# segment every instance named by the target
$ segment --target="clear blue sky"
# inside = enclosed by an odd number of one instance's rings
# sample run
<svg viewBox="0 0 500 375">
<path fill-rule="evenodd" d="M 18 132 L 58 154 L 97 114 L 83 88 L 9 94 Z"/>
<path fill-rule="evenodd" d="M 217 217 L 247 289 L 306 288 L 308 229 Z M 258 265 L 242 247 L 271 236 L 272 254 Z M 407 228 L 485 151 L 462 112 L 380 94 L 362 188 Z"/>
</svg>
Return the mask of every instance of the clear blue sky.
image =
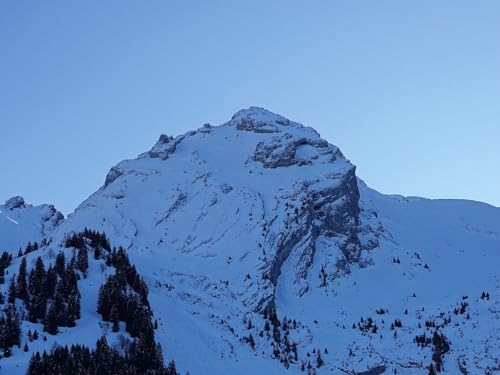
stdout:
<svg viewBox="0 0 500 375">
<path fill-rule="evenodd" d="M 131 158 L 151 147 L 161 132 L 174 136 L 207 122 L 218 124 L 227 121 L 236 110 L 256 104 L 315 128 L 358 166 L 358 175 L 371 186 L 383 192 L 439 198 L 464 198 L 485 201 L 500 207 L 500 1 L 490 1 L 232 1 L 15 1 L 0 2 L 0 202 L 13 195 L 23 195 L 30 203 L 54 203 L 66 214 L 102 184 L 109 168 L 124 158 Z"/>
</svg>

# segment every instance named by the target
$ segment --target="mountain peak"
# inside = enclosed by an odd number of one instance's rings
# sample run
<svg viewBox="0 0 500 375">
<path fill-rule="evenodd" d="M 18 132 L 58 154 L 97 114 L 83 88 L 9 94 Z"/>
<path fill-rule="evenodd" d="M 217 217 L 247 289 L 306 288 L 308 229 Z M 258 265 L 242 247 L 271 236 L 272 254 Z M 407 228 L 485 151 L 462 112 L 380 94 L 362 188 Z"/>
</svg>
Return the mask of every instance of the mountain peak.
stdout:
<svg viewBox="0 0 500 375">
<path fill-rule="evenodd" d="M 278 114 L 261 107 L 252 106 L 246 109 L 242 109 L 238 111 L 232 116 L 231 121 L 236 120 L 244 118 L 251 120 L 264 122 L 271 123 L 275 122 L 276 123 L 286 124 L 290 123 L 290 120 Z"/>
<path fill-rule="evenodd" d="M 19 196 L 15 196 L 6 200 L 4 205 L 6 209 L 11 210 L 13 210 L 19 208 L 23 208 L 27 207 L 26 203 L 23 197 Z"/>
<path fill-rule="evenodd" d="M 281 283 L 289 284 L 296 295 L 304 295 L 315 284 L 309 276 L 318 270 L 311 269 L 314 257 L 320 257 L 340 275 L 349 272 L 350 267 L 358 265 L 362 251 L 370 249 L 376 244 L 376 233 L 370 229 L 364 228 L 360 220 L 359 194 L 354 167 L 335 146 L 322 139 L 316 131 L 262 108 L 252 107 L 237 112 L 229 121 L 219 126 L 208 125 L 175 137 L 162 135 L 150 151 L 140 155 L 138 159 L 123 161 L 111 169 L 106 178 L 104 187 L 81 205 L 60 230 L 61 238 L 66 233 L 82 230 L 81 224 L 92 222 L 94 229 L 108 233 L 112 241 L 134 252 L 147 251 L 165 259 L 159 262 L 170 263 L 177 255 L 178 271 L 189 275 L 192 271 L 183 266 L 208 259 L 215 267 L 205 271 L 215 278 L 226 277 L 234 285 L 249 290 L 244 301 L 253 312 L 274 309 L 276 286 Z M 247 274 L 251 268 L 257 283 L 247 285 L 228 269 L 221 273 L 229 259 L 241 259 L 241 266 Z"/>
<path fill-rule="evenodd" d="M 287 118 L 260 107 L 250 107 L 247 109 L 243 109 L 237 112 L 233 115 L 229 124 L 235 126 L 239 130 L 252 131 L 260 133 L 275 133 L 280 131 L 282 127 L 292 127 L 303 128 L 301 124 L 291 121 Z"/>
</svg>

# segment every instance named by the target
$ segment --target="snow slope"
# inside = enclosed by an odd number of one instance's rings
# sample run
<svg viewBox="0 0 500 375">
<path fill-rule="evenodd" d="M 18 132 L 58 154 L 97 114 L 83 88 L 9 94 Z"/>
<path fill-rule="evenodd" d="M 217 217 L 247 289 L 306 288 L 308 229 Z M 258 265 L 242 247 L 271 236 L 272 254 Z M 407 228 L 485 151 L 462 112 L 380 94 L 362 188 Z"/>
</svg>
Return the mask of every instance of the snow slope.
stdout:
<svg viewBox="0 0 500 375">
<path fill-rule="evenodd" d="M 432 358 L 432 346 L 419 347 L 414 341 L 416 335 L 431 335 L 436 327 L 426 327 L 426 321 L 438 326 L 450 317 L 452 321 L 438 329 L 450 340 L 450 351 L 443 356 L 445 374 L 468 374 L 498 373 L 500 366 L 499 318 L 500 209 L 477 202 L 385 196 L 367 187 L 355 174 L 355 168 L 337 148 L 321 138 L 317 132 L 264 109 L 252 107 L 236 113 L 228 123 L 214 127 L 209 125 L 175 138 L 163 134 L 153 148 L 136 159 L 123 161 L 109 171 L 104 185 L 50 234 L 55 241 L 42 252 L 48 256 L 68 234 L 88 227 L 106 232 L 114 246 L 123 245 L 150 287 L 150 303 L 160 326 L 156 333 L 167 360 L 174 358 L 180 370 L 195 375 L 211 373 L 251 375 L 257 372 L 277 374 L 314 373 L 427 374 Z M 72 333 L 62 334 L 60 340 L 77 342 L 93 328 L 102 333 L 92 305 Z M 85 288 L 90 295 L 95 294 L 103 277 L 96 266 Z M 280 328 L 266 330 L 270 315 L 276 311 Z M 454 310 L 466 302 L 467 306 L 456 314 Z M 483 292 L 489 292 L 490 299 L 480 298 Z M 390 328 L 396 319 L 403 326 Z M 98 336 L 94 330 L 87 343 Z M 14 363 L 12 358 L 0 362 Z"/>
<path fill-rule="evenodd" d="M 20 248 L 24 249 L 29 242 L 38 242 L 49 237 L 52 232 L 64 219 L 63 215 L 51 205 L 41 205 L 35 207 L 26 203 L 22 197 L 17 196 L 7 200 L 4 205 L 0 205 L 0 251 L 8 250 L 9 252 L 16 253 Z"/>
<path fill-rule="evenodd" d="M 287 286 L 283 285 L 283 296 L 278 303 L 278 310 L 301 317 L 308 316 L 313 328 L 312 335 L 318 347 L 328 347 L 332 357 L 334 374 L 352 370 L 361 371 L 382 365 L 387 367 L 386 373 L 411 374 L 426 374 L 432 355 L 431 348 L 419 348 L 414 342 L 415 336 L 425 333 L 430 337 L 435 328 L 426 328 L 425 322 L 432 319 L 438 326 L 447 318 L 451 318 L 451 323 L 440 329 L 451 340 L 451 351 L 444 356 L 445 374 L 461 374 L 459 363 L 471 374 L 493 374 L 499 371 L 500 326 L 498 322 L 500 317 L 499 300 L 500 275 L 498 268 L 500 253 L 500 209 L 488 205 L 472 201 L 438 200 L 384 196 L 360 183 L 362 210 L 375 212 L 384 230 L 379 247 L 370 253 L 372 265 L 353 272 L 350 276 L 333 281 L 326 290 L 317 289 L 302 299 L 290 298 L 286 292 Z M 361 317 L 371 317 L 378 326 L 376 334 L 370 332 L 359 335 L 358 323 Z M 464 314 L 455 314 L 453 310 L 463 302 L 469 303 Z M 397 319 L 402 321 L 402 328 L 391 329 L 391 324 Z M 480 299 L 482 292 L 490 292 L 490 300 Z M 381 308 L 386 312 L 382 315 L 376 314 Z M 354 322 L 356 329 L 351 329 Z"/>
</svg>

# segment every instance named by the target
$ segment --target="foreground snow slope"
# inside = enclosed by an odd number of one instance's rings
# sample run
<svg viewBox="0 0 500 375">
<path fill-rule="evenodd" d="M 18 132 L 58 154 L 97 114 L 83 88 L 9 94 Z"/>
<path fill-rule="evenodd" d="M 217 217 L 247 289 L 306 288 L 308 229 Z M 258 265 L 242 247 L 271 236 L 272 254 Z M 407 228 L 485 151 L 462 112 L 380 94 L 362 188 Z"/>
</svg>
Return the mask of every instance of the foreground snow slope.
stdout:
<svg viewBox="0 0 500 375">
<path fill-rule="evenodd" d="M 368 373 L 427 374 L 433 352 L 432 344 L 421 348 L 413 341 L 418 334 L 432 335 L 437 328 L 450 341 L 450 350 L 443 355 L 444 373 L 492 374 L 500 370 L 499 313 L 500 209 L 478 202 L 386 196 L 372 190 L 355 177 L 355 168 L 336 147 L 323 140 L 314 130 L 254 106 L 237 113 L 228 123 L 215 127 L 209 125 L 175 138 L 162 135 L 156 145 L 137 159 L 123 161 L 111 169 L 103 186 L 87 200 L 52 233 L 54 247 L 69 233 L 88 227 L 107 233 L 114 245 L 123 245 L 149 285 L 151 306 L 160 324 L 156 333 L 168 360 L 174 358 L 181 371 L 196 375 L 212 373 L 249 375 L 258 372 L 270 374 L 318 373 L 351 374 L 372 370 Z M 79 324 L 70 331 L 84 334 L 85 325 Z M 91 283 L 88 294 L 96 294 L 97 283 Z M 78 342 L 78 334 L 62 340 Z M 281 323 L 273 327 L 274 312 Z M 490 298 L 479 298 L 486 291 Z"/>
</svg>

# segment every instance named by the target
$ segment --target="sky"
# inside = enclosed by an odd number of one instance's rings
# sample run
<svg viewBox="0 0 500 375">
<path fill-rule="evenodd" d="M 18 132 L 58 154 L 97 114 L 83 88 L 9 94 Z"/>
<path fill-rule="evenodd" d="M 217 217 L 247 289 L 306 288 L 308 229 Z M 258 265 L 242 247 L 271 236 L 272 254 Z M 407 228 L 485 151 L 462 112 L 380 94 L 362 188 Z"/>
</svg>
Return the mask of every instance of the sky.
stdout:
<svg viewBox="0 0 500 375">
<path fill-rule="evenodd" d="M 239 109 L 257 105 L 317 129 L 323 138 L 338 146 L 357 167 L 357 174 L 370 186 L 384 193 L 440 198 L 477 199 L 500 207 L 500 2 L 452 0 L 432 1 L 273 1 L 110 0 L 64 1 L 18 1 L 0 2 L 0 202 L 19 194 L 32 204 L 51 203 L 67 214 L 102 185 L 108 169 L 119 162 L 150 149 L 160 134 L 178 135 L 207 123 L 223 124 Z"/>
</svg>

